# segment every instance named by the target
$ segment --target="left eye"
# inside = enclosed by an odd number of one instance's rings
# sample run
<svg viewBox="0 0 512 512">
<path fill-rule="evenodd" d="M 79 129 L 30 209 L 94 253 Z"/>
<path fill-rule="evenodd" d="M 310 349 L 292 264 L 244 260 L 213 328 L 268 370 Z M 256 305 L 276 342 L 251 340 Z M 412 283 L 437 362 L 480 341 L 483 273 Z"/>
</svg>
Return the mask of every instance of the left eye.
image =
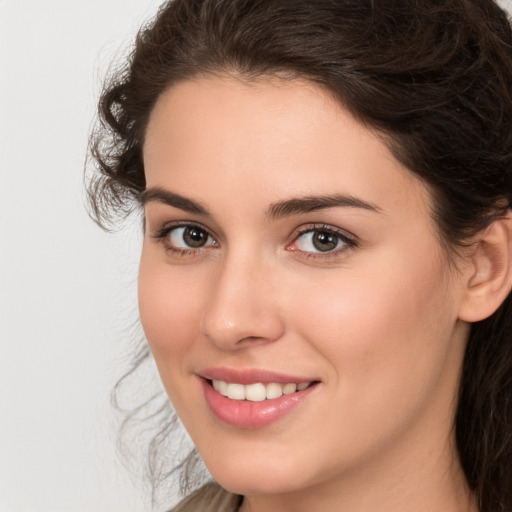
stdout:
<svg viewBox="0 0 512 512">
<path fill-rule="evenodd" d="M 183 249 L 192 249 L 201 248 L 207 246 L 215 245 L 214 239 L 209 235 L 207 231 L 197 226 L 180 226 L 169 230 L 168 239 L 172 247 Z"/>
<path fill-rule="evenodd" d="M 322 252 L 320 253 L 330 252 L 341 248 L 348 243 L 338 234 L 332 231 L 321 229 L 314 229 L 306 232 L 298 236 L 294 244 L 297 249 L 304 252 Z"/>
</svg>

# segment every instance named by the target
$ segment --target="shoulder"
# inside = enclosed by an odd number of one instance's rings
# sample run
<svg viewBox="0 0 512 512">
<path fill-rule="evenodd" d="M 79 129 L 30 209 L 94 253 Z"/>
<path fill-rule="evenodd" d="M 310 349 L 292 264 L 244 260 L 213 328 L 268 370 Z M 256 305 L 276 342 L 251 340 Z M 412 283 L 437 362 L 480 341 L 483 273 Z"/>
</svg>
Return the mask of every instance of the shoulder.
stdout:
<svg viewBox="0 0 512 512">
<path fill-rule="evenodd" d="M 217 483 L 211 482 L 199 488 L 168 512 L 236 512 L 241 502 L 241 497 L 237 495 L 230 493 L 222 488 Z"/>
</svg>

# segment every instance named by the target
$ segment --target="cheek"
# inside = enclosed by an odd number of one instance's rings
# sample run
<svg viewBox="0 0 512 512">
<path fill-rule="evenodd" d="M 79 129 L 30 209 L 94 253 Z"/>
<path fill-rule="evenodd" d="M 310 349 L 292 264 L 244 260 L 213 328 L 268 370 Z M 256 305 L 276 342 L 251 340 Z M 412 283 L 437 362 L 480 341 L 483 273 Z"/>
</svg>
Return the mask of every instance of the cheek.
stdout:
<svg viewBox="0 0 512 512">
<path fill-rule="evenodd" d="M 357 397 L 360 401 L 368 393 L 368 403 L 372 402 L 377 394 L 388 401 L 403 393 L 404 387 L 408 387 L 412 394 L 428 387 L 437 377 L 446 355 L 456 319 L 456 302 L 443 274 L 443 267 L 436 254 L 421 259 L 407 258 L 400 259 L 400 252 L 381 259 L 381 264 L 376 266 L 361 265 L 360 270 L 353 272 L 340 270 L 338 277 L 325 281 L 319 285 L 311 287 L 307 303 L 307 315 L 297 301 L 297 318 L 308 318 L 307 322 L 301 321 L 302 334 L 331 365 L 331 377 L 344 385 L 338 387 L 348 397 Z M 391 257 L 393 265 L 384 264 Z"/>
<path fill-rule="evenodd" d="M 143 254 L 139 270 L 138 292 L 140 317 L 146 338 L 154 356 L 157 365 L 163 378 L 182 361 L 182 357 L 190 348 L 196 336 L 199 323 L 201 307 L 200 279 L 190 279 L 190 275 L 186 276 L 181 276 L 180 272 L 171 272 L 168 266 L 153 262 Z"/>
<path fill-rule="evenodd" d="M 361 272 L 345 273 L 341 270 L 336 280 L 328 279 L 309 288 L 307 304 L 295 302 L 294 314 L 301 338 L 306 340 L 330 367 L 325 374 L 330 407 L 323 410 L 326 424 L 332 425 L 320 434 L 331 441 L 321 446 L 339 446 L 338 450 L 326 449 L 325 456 L 336 463 L 337 457 L 356 457 L 382 447 L 383 443 L 402 435 L 412 425 L 419 425 L 421 418 L 439 418 L 449 410 L 456 384 L 457 368 L 450 363 L 450 349 L 456 316 L 453 309 L 456 302 L 437 259 L 433 257 L 427 266 L 409 265 L 396 254 L 395 265 L 385 272 L 375 272 L 368 266 Z"/>
</svg>

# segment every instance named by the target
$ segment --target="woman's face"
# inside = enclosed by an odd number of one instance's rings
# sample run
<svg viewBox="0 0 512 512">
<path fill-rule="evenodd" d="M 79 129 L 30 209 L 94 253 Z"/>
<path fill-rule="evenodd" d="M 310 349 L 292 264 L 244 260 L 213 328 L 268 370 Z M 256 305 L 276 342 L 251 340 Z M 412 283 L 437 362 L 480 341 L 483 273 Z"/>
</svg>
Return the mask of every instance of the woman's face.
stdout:
<svg viewBox="0 0 512 512">
<path fill-rule="evenodd" d="M 390 464 L 402 479 L 452 453 L 451 434 L 459 374 L 469 327 L 457 319 L 463 293 L 464 272 L 454 273 L 440 244 L 431 217 L 431 200 L 426 186 L 396 160 L 378 136 L 358 122 L 314 84 L 274 79 L 247 84 L 234 78 L 203 78 L 176 85 L 160 97 L 150 118 L 144 149 L 147 189 L 144 197 L 146 222 L 139 281 L 140 312 L 143 326 L 168 395 L 214 478 L 231 491 L 247 494 L 272 494 L 352 481 L 355 474 L 389 475 Z"/>
</svg>

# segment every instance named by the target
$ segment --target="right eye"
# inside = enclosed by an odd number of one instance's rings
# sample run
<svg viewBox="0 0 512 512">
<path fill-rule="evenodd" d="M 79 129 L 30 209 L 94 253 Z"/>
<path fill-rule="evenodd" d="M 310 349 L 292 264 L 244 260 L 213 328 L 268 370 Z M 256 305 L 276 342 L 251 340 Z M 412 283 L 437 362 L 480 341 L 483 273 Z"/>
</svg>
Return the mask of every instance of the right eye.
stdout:
<svg viewBox="0 0 512 512">
<path fill-rule="evenodd" d="M 196 249 L 208 246 L 216 245 L 214 239 L 209 235 L 207 231 L 197 226 L 191 225 L 193 226 L 180 226 L 170 229 L 168 233 L 168 241 L 173 247 L 181 249 Z"/>
<path fill-rule="evenodd" d="M 207 230 L 197 225 L 189 224 L 165 227 L 153 237 L 163 242 L 167 250 L 174 251 L 177 253 L 188 253 L 205 248 L 219 245 Z"/>
</svg>

